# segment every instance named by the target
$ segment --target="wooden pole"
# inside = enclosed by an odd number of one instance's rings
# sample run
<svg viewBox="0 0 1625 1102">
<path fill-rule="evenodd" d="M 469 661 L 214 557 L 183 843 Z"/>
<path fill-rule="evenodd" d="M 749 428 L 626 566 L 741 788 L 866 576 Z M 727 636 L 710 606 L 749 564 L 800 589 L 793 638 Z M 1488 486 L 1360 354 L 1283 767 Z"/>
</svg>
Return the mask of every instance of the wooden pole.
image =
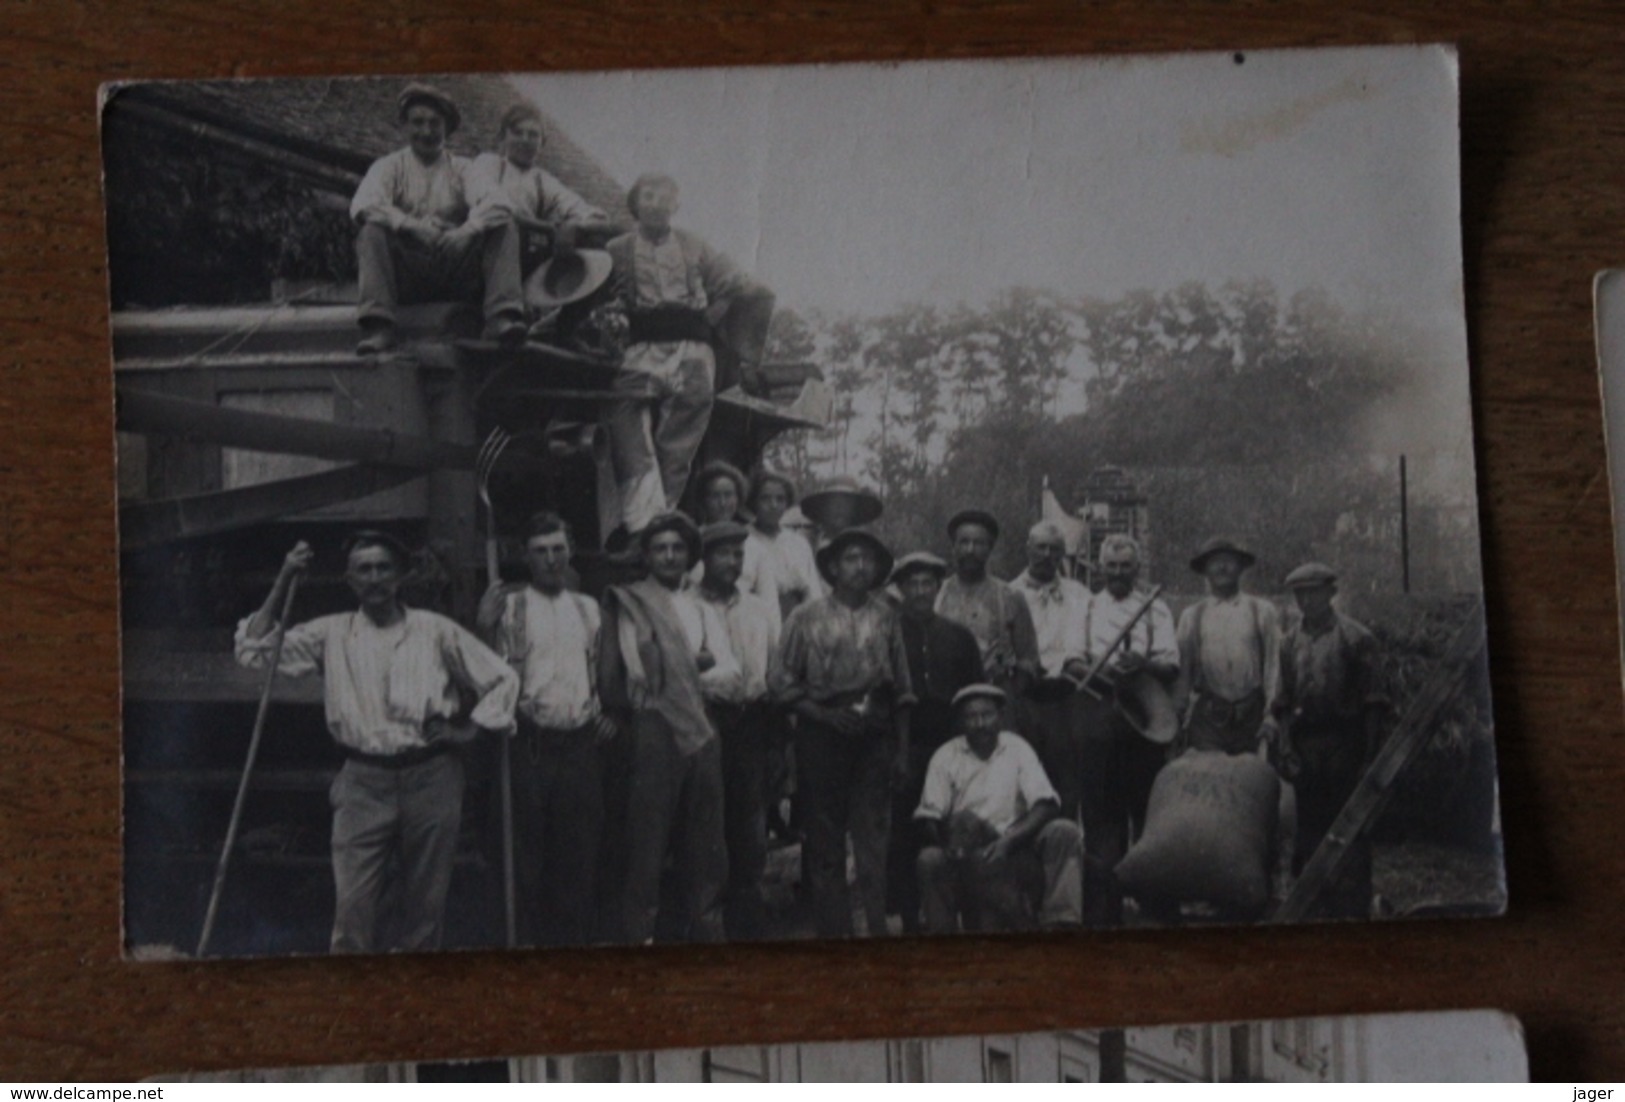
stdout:
<svg viewBox="0 0 1625 1102">
<path fill-rule="evenodd" d="M 295 574 L 290 578 L 276 629 L 276 637 L 261 694 L 244 766 L 239 782 L 225 840 L 217 864 L 211 891 L 195 956 L 200 958 L 205 955 L 214 926 L 232 851 L 235 846 L 247 792 L 262 736 L 273 687 L 276 680 L 289 617 L 299 581 L 299 575 Z"/>
<path fill-rule="evenodd" d="M 1399 458 L 1400 502 L 1400 538 L 1402 577 L 1402 593 L 1410 594 L 1410 568 L 1408 526 L 1408 490 L 1407 457 L 1402 453 Z"/>
</svg>

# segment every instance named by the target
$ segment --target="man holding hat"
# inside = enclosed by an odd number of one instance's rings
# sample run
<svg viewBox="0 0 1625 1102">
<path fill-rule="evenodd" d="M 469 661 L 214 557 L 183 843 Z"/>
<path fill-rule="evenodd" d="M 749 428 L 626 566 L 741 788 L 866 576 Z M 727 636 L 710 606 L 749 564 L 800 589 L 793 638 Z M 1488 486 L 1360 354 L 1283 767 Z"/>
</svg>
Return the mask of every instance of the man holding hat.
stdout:
<svg viewBox="0 0 1625 1102">
<path fill-rule="evenodd" d="M 346 580 L 360 603 L 357 611 L 324 616 L 284 630 L 277 671 L 287 677 L 323 676 L 327 727 L 347 759 L 332 784 L 332 855 L 336 895 L 332 952 L 369 952 L 390 947 L 411 951 L 439 948 L 457 841 L 465 779 L 459 748 L 483 730 L 506 736 L 512 732 L 520 680 L 509 666 L 474 636 L 446 617 L 402 605 L 398 594 L 410 558 L 404 546 L 387 532 L 359 531 L 346 542 Z M 292 580 L 307 570 L 315 553 L 302 540 L 288 553 L 265 604 L 237 627 L 234 650 L 238 664 L 255 669 L 269 662 L 276 645 L 277 616 Z M 380 916 L 385 880 L 396 868 L 398 915 Z M 465 715 L 461 693 L 471 693 L 478 703 Z"/>
<path fill-rule="evenodd" d="M 412 82 L 398 97 L 398 118 L 409 144 L 374 161 L 363 178 L 349 208 L 360 229 L 357 241 L 360 298 L 357 318 L 365 334 L 356 351 L 362 355 L 386 352 L 395 345 L 396 307 L 441 297 L 461 300 L 472 298 L 476 286 L 483 287 L 486 338 L 507 343 L 522 341 L 525 334 L 520 276 L 520 238 L 512 220 L 486 226 L 470 220 L 465 181 L 468 163 L 445 149 L 445 141 L 459 126 L 460 114 L 453 100 L 431 85 Z"/>
<path fill-rule="evenodd" d="M 1285 580 L 1301 614 L 1300 622 L 1288 631 L 1281 649 L 1281 690 L 1274 713 L 1286 728 L 1287 766 L 1297 794 L 1297 835 L 1293 870 L 1296 875 L 1317 849 L 1374 758 L 1379 745 L 1386 700 L 1381 691 L 1380 658 L 1375 638 L 1366 627 L 1332 607 L 1338 575 L 1328 566 L 1313 561 L 1295 568 Z M 1351 848 L 1348 870 L 1328 893 L 1322 914 L 1335 918 L 1368 918 L 1371 899 L 1371 847 L 1364 835 Z"/>
<path fill-rule="evenodd" d="M 618 295 L 625 306 L 630 330 L 616 390 L 636 392 L 639 398 L 611 406 L 606 413 L 622 529 L 630 537 L 640 532 L 657 512 L 678 507 L 708 425 L 716 391 L 732 384 L 724 372 L 719 380 L 718 349 L 737 358 L 748 390 L 754 387 L 773 304 L 773 295 L 696 236 L 671 225 L 679 194 L 675 180 L 660 174 L 644 174 L 633 183 L 626 202 L 638 228 L 608 242 Z M 651 390 L 656 398 L 652 405 L 644 398 Z"/>
<path fill-rule="evenodd" d="M 1278 611 L 1270 601 L 1240 591 L 1241 574 L 1256 561 L 1253 555 L 1228 538 L 1220 537 L 1208 540 L 1190 562 L 1191 569 L 1205 578 L 1209 595 L 1183 610 L 1177 628 L 1181 675 L 1179 696 L 1188 700 L 1183 738 L 1186 747 L 1237 754 L 1255 752 L 1263 741 L 1273 738 L 1277 729 L 1273 716 L 1280 685 L 1280 631 Z"/>
<path fill-rule="evenodd" d="M 961 911 L 967 912 L 970 927 L 988 931 L 1029 929 L 1033 925 L 1032 888 L 1038 888 L 1037 924 L 1044 928 L 1074 928 L 1082 924 L 1083 836 L 1075 822 L 1058 816 L 1059 800 L 1032 748 L 1018 736 L 1002 728 L 1001 711 L 1007 695 L 996 686 L 983 683 L 962 688 L 953 700 L 962 734 L 942 746 L 932 758 L 915 818 L 929 836 L 918 863 L 928 933 L 955 933 Z"/>
<path fill-rule="evenodd" d="M 683 589 L 689 564 L 700 557 L 701 535 L 690 519 L 680 512 L 655 515 L 642 534 L 640 545 L 650 576 L 632 584 L 610 587 L 603 596 L 604 634 L 600 679 L 605 707 L 630 729 L 630 758 L 624 824 L 626 868 L 621 910 L 622 936 L 635 945 L 652 941 L 658 916 L 663 872 L 672 845 L 688 939 L 709 942 L 723 941 L 722 900 L 728 877 L 721 750 L 705 701 L 705 677 L 716 683 L 739 677 L 739 667 L 716 611 Z"/>
<path fill-rule="evenodd" d="M 502 116 L 497 138 L 498 150 L 476 155 L 465 174 L 470 223 L 486 229 L 510 221 L 519 227 L 521 244 L 521 274 L 524 279 L 527 305 L 543 313 L 532 332 L 564 323 L 560 311 L 571 305 L 573 314 L 584 317 L 591 305 L 582 301 L 606 285 L 613 264 L 603 249 L 576 250 L 583 228 L 609 229 L 609 218 L 539 166 L 538 157 L 545 142 L 541 112 L 528 102 L 510 107 Z"/>
<path fill-rule="evenodd" d="M 933 611 L 937 594 L 949 571 L 946 562 L 929 552 L 917 551 L 899 559 L 889 579 L 901 596 L 901 624 L 910 677 L 917 699 L 910 721 L 909 766 L 907 776 L 893 792 L 893 828 L 889 845 L 887 887 L 889 912 L 900 914 L 905 932 L 917 932 L 920 924 L 920 897 L 915 871 L 919 846 L 916 832 L 909 828 L 923 789 L 926 770 L 935 751 L 954 735 L 957 726 L 952 701 L 959 690 L 982 680 L 980 648 L 968 630 Z"/>
<path fill-rule="evenodd" d="M 707 710 L 720 739 L 725 804 L 724 821 L 729 874 L 724 920 L 730 940 L 760 939 L 766 931 L 761 882 L 766 864 L 766 777 L 768 742 L 774 715 L 767 691 L 781 640 L 778 606 L 741 590 L 736 586 L 744 561 L 748 528 L 736 521 L 728 520 L 708 524 L 701 528 L 703 575 L 695 593 L 714 627 L 709 645 L 717 657 L 716 666 L 700 675 Z"/>
<path fill-rule="evenodd" d="M 969 508 L 953 515 L 947 527 L 952 546 L 954 573 L 944 582 L 936 604 L 936 612 L 966 627 L 976 638 L 982 653 L 985 679 L 1019 696 L 1038 678 L 1040 667 L 1036 631 L 1028 605 L 1010 585 L 988 574 L 987 565 L 999 534 L 999 523 L 989 512 Z"/>
<path fill-rule="evenodd" d="M 817 553 L 817 565 L 833 592 L 796 608 L 785 625 L 774 692 L 799 717 L 795 743 L 799 791 L 806 832 L 802 862 L 820 937 L 853 936 L 852 910 L 846 879 L 846 834 L 851 832 L 859 896 L 870 937 L 886 934 L 885 865 L 890 824 L 890 778 L 906 771 L 914 694 L 898 614 L 879 592 L 892 569 L 892 556 L 878 537 L 863 529 L 847 529 Z"/>
</svg>

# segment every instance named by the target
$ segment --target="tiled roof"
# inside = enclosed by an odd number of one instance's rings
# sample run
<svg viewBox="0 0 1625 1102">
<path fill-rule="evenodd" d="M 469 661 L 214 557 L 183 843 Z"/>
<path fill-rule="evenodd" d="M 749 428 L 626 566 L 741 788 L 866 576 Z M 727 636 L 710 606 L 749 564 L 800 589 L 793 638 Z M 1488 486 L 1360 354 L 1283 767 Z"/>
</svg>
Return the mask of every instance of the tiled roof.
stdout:
<svg viewBox="0 0 1625 1102">
<path fill-rule="evenodd" d="M 508 107 L 525 99 L 502 75 L 434 75 L 409 78 L 332 78 L 139 83 L 120 87 L 116 97 L 132 96 L 194 118 L 359 174 L 377 157 L 405 143 L 396 123 L 396 96 L 410 79 L 436 84 L 458 104 L 463 123 L 447 142 L 453 152 L 468 156 L 494 147 L 501 115 Z M 539 156 L 544 169 L 618 221 L 625 221 L 624 188 L 544 112 L 542 117 L 546 143 Z"/>
</svg>

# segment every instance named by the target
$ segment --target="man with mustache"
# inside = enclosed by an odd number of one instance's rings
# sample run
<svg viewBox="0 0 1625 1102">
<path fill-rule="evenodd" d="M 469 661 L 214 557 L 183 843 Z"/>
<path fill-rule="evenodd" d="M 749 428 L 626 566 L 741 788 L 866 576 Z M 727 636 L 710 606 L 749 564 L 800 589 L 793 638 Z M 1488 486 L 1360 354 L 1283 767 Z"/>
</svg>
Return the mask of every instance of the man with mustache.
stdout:
<svg viewBox="0 0 1625 1102">
<path fill-rule="evenodd" d="M 288 677 L 323 675 L 327 726 L 346 759 L 332 785 L 332 854 L 336 896 L 332 952 L 368 952 L 386 948 L 421 950 L 439 948 L 455 854 L 465 779 L 459 747 L 484 730 L 505 737 L 512 732 L 520 679 L 506 663 L 471 634 L 443 615 L 403 606 L 398 595 L 409 556 L 400 541 L 380 531 L 354 533 L 346 545 L 346 580 L 359 601 L 359 611 L 325 616 L 285 629 L 277 670 Z M 238 664 L 255 669 L 267 663 L 275 647 L 276 617 L 292 580 L 307 570 L 314 556 L 309 544 L 301 542 L 287 555 L 265 604 L 238 626 L 234 647 Z M 399 913 L 389 945 L 380 935 L 379 904 L 390 867 L 398 869 Z M 459 691 L 472 692 L 478 703 L 465 716 Z"/>
<path fill-rule="evenodd" d="M 985 679 L 1019 699 L 1039 676 L 1040 664 L 1036 631 L 1027 603 L 1011 586 L 987 573 L 987 565 L 1000 531 L 996 519 L 984 510 L 971 509 L 959 511 L 946 526 L 952 545 L 953 574 L 945 581 L 937 599 L 936 612 L 970 629 L 982 650 Z"/>
<path fill-rule="evenodd" d="M 1191 569 L 1205 578 L 1209 594 L 1183 611 L 1176 630 L 1180 661 L 1180 699 L 1189 700 L 1182 740 L 1186 747 L 1236 754 L 1255 752 L 1264 741 L 1274 738 L 1278 728 L 1273 716 L 1279 695 L 1281 630 L 1277 610 L 1271 602 L 1240 590 L 1241 574 L 1256 561 L 1253 555 L 1231 540 L 1221 537 L 1208 540 L 1190 562 Z"/>
</svg>

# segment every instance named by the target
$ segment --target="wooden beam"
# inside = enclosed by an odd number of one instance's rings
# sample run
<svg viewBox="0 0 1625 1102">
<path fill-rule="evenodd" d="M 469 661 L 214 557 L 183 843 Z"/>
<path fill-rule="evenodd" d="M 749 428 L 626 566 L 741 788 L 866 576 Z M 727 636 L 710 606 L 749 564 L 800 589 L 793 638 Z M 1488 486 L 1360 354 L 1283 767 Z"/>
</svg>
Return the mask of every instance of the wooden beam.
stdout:
<svg viewBox="0 0 1625 1102">
<path fill-rule="evenodd" d="M 1438 669 L 1411 701 L 1394 732 L 1384 744 L 1322 841 L 1303 869 L 1290 894 L 1272 918 L 1273 922 L 1292 923 L 1307 919 L 1320 896 L 1347 868 L 1353 844 L 1371 828 L 1393 794 L 1395 782 L 1425 749 L 1437 729 L 1438 718 L 1459 695 L 1484 654 L 1486 641 L 1483 611 L 1480 605 L 1452 640 Z"/>
<path fill-rule="evenodd" d="M 366 496 L 423 476 L 426 472 L 410 468 L 357 464 L 309 475 L 240 488 L 120 506 L 119 517 L 121 547 L 126 550 L 138 550 L 179 539 L 219 533 Z"/>
</svg>

